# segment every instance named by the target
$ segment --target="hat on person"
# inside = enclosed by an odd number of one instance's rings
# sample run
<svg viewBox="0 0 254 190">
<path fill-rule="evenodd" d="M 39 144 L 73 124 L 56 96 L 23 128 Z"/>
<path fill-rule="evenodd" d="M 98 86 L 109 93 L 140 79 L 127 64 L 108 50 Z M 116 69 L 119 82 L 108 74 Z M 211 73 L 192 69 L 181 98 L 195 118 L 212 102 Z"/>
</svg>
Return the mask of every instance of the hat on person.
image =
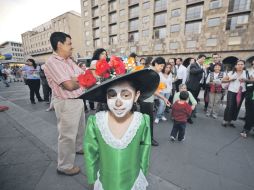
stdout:
<svg viewBox="0 0 254 190">
<path fill-rule="evenodd" d="M 160 78 L 157 72 L 149 68 L 129 73 L 123 75 L 119 75 L 115 77 L 102 82 L 101 83 L 94 86 L 85 91 L 79 98 L 86 100 L 104 103 L 108 102 L 107 101 L 106 95 L 108 87 L 117 82 L 125 81 L 129 81 L 133 83 L 136 88 L 136 90 L 140 91 L 140 95 L 139 100 L 141 101 L 146 99 L 150 97 L 156 90 L 159 84 Z"/>
</svg>

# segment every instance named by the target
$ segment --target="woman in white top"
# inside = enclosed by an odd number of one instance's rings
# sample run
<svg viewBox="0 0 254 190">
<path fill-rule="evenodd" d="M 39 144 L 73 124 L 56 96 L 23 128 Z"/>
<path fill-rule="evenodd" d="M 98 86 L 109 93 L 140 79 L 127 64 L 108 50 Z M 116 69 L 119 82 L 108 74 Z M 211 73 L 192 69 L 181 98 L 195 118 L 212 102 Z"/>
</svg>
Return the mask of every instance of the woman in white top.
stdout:
<svg viewBox="0 0 254 190">
<path fill-rule="evenodd" d="M 162 72 L 159 73 L 160 79 L 160 83 L 163 83 L 165 85 L 165 89 L 163 89 L 160 93 L 160 94 L 168 99 L 170 96 L 172 92 L 172 87 L 173 79 L 171 71 L 172 69 L 172 65 L 170 64 L 166 64 L 163 69 Z M 159 106 L 156 115 L 155 123 L 159 123 L 159 119 L 160 120 L 166 121 L 167 120 L 165 116 L 164 117 L 164 113 L 166 106 L 164 100 L 160 99 L 159 100 Z"/>
<path fill-rule="evenodd" d="M 243 100 L 245 96 L 246 86 L 245 87 L 245 82 L 247 78 L 246 72 L 244 69 L 245 63 L 246 62 L 242 60 L 238 60 L 233 71 L 230 71 L 227 76 L 223 78 L 222 82 L 228 82 L 229 84 L 228 86 L 227 103 L 224 113 L 224 120 L 222 124 L 225 127 L 229 126 L 234 127 L 235 127 L 233 123 L 231 123 L 232 120 L 236 121 L 241 105 Z"/>
</svg>

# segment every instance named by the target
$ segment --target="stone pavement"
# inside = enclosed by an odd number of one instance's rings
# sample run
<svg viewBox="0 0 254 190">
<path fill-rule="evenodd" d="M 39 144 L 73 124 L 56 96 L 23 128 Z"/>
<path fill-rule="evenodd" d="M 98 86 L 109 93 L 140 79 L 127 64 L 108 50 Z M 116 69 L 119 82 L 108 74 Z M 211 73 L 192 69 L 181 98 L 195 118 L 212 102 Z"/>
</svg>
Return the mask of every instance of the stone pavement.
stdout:
<svg viewBox="0 0 254 190">
<path fill-rule="evenodd" d="M 162 122 L 155 126 L 155 136 L 161 146 L 152 148 L 150 172 L 148 177 L 149 185 L 149 190 L 180 190 L 184 189 L 193 190 L 249 190 L 254 189 L 254 153 L 253 149 L 254 143 L 253 135 L 246 139 L 239 138 L 239 133 L 243 124 L 240 120 L 236 122 L 237 128 L 224 128 L 220 126 L 222 119 L 221 117 L 217 120 L 206 117 L 201 110 L 202 105 L 199 105 L 198 118 L 194 119 L 194 124 L 187 126 L 186 141 L 182 143 L 174 142 L 176 143 L 169 142 L 169 134 L 172 127 L 172 121 Z M 30 104 L 28 96 L 28 87 L 21 83 L 12 83 L 10 88 L 6 88 L 0 84 L 0 105 L 5 105 L 11 108 L 7 111 L 0 113 L 0 190 L 18 190 L 22 189 L 27 190 L 32 189 L 36 190 L 43 189 L 53 190 L 57 189 L 66 190 L 79 189 L 85 190 L 87 187 L 83 163 L 83 157 L 78 155 L 76 158 L 76 164 L 82 168 L 82 174 L 71 177 L 61 176 L 57 175 L 56 170 L 57 130 L 54 112 L 44 112 L 48 105 L 44 103 Z M 222 115 L 223 109 L 219 114 Z"/>
</svg>

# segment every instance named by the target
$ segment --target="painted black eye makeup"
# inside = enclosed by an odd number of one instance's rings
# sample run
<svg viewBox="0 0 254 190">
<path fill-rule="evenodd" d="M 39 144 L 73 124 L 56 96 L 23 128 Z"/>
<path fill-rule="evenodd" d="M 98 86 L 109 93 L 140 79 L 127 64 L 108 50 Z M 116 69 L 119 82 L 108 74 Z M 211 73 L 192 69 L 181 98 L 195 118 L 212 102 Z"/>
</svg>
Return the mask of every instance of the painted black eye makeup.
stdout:
<svg viewBox="0 0 254 190">
<path fill-rule="evenodd" d="M 111 89 L 110 88 L 107 92 L 107 96 L 109 99 L 112 98 L 116 98 L 117 96 L 117 92 L 115 90 Z"/>
</svg>

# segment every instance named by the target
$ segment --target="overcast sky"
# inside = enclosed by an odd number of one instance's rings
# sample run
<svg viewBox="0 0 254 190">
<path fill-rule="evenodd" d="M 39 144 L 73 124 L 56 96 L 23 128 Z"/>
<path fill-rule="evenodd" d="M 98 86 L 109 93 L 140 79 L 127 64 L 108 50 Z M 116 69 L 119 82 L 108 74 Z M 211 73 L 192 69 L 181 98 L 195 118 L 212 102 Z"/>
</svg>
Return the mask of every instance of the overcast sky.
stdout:
<svg viewBox="0 0 254 190">
<path fill-rule="evenodd" d="M 38 26 L 68 11 L 72 10 L 81 13 L 80 0 L 0 0 L 0 44 L 6 41 L 14 41 L 21 42 L 21 34 Z"/>
</svg>

